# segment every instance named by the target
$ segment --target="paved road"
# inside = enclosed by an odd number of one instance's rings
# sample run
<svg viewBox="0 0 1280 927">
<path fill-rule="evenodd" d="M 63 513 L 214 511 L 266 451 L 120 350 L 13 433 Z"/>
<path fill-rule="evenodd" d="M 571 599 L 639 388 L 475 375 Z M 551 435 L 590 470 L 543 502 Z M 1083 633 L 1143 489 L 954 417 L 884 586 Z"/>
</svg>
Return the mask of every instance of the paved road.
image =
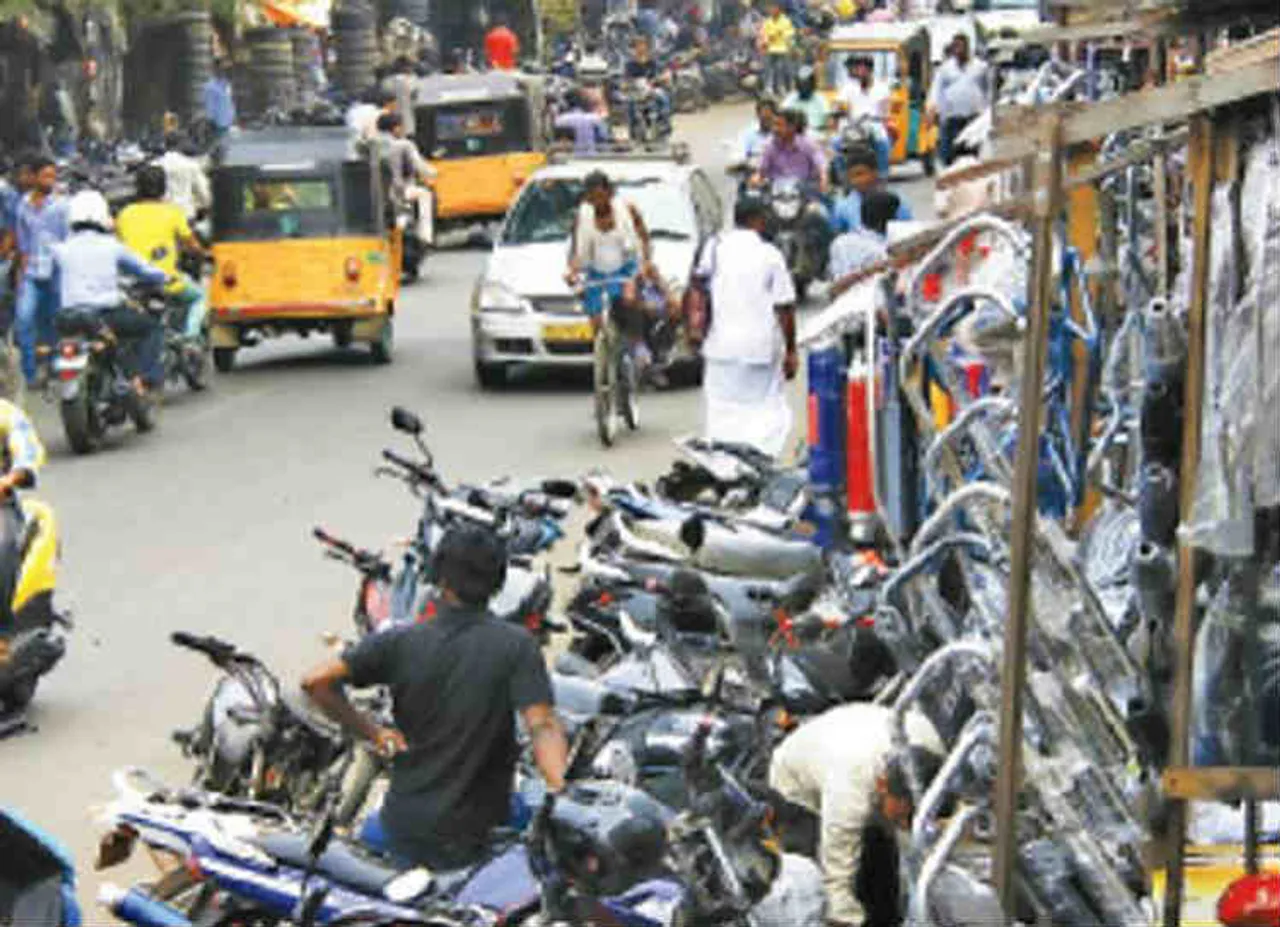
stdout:
<svg viewBox="0 0 1280 927">
<path fill-rule="evenodd" d="M 12 805 L 65 841 L 82 865 L 86 900 L 97 886 L 88 869 L 98 831 L 89 810 L 108 795 L 108 772 L 123 764 L 143 765 L 176 782 L 187 772 L 168 733 L 196 720 L 214 673 L 199 657 L 168 645 L 169 633 L 180 628 L 221 635 L 253 651 L 290 679 L 322 655 L 321 632 L 347 632 L 354 573 L 322 559 L 308 532 L 318 523 L 373 547 L 411 529 L 417 508 L 399 485 L 370 475 L 381 448 L 397 442 L 385 421 L 389 406 L 399 402 L 420 411 L 444 474 L 477 479 L 505 474 L 573 476 L 603 464 L 622 476 L 652 476 L 669 462 L 669 439 L 697 428 L 698 396 L 691 390 L 644 396 L 644 428 L 606 454 L 595 441 L 585 378 L 533 378 L 501 393 L 481 393 L 472 382 L 467 315 L 470 291 L 485 254 L 479 250 L 451 250 L 432 257 L 422 281 L 406 293 L 397 323 L 397 354 L 391 367 L 373 367 L 363 352 L 338 352 L 325 341 L 287 340 L 242 353 L 240 366 L 205 395 L 178 394 L 166 408 L 158 432 L 144 437 L 129 433 L 94 457 L 72 458 L 49 409 L 36 412 L 52 456 L 40 492 L 56 505 L 64 540 L 63 596 L 79 622 L 69 655 L 39 693 L 34 716 L 40 731 L 0 742 L 0 802 Z M 718 177 L 723 141 L 751 118 L 747 107 L 731 107 L 688 118 L 677 130 Z M 917 180 L 899 187 L 919 210 L 927 206 L 927 187 Z"/>
</svg>

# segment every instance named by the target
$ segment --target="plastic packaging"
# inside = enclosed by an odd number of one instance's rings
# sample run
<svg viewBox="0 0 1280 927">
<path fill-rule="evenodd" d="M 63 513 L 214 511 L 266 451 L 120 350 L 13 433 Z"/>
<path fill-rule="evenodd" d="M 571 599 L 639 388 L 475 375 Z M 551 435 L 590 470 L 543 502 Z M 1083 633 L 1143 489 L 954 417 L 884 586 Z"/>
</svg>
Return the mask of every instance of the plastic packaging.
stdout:
<svg viewBox="0 0 1280 927">
<path fill-rule="evenodd" d="M 1245 686 L 1242 670 L 1245 643 L 1244 580 L 1243 569 L 1233 569 L 1219 583 L 1196 636 L 1193 679 L 1192 762 L 1198 766 L 1243 765 L 1242 740 L 1246 719 L 1243 715 Z"/>
</svg>

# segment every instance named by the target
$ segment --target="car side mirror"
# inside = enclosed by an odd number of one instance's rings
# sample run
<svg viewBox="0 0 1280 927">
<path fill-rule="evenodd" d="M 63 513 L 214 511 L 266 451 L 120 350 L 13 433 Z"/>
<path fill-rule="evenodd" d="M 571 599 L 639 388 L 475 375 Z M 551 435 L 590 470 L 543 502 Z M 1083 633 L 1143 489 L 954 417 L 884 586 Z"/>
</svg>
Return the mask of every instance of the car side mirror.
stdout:
<svg viewBox="0 0 1280 927">
<path fill-rule="evenodd" d="M 423 421 L 414 413 L 400 406 L 393 406 L 391 413 L 391 424 L 395 430 L 414 436 L 420 435 L 424 429 Z"/>
</svg>

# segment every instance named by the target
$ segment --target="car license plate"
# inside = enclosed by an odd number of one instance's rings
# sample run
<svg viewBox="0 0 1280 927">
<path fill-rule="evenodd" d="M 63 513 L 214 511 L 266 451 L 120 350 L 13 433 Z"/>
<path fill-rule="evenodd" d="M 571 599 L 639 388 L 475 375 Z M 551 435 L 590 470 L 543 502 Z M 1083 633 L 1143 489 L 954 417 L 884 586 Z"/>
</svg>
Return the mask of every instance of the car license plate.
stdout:
<svg viewBox="0 0 1280 927">
<path fill-rule="evenodd" d="M 548 324 L 543 326 L 542 334 L 544 342 L 555 343 L 587 342 L 591 340 L 592 334 L 590 322 L 586 321 L 579 322 Z"/>
</svg>

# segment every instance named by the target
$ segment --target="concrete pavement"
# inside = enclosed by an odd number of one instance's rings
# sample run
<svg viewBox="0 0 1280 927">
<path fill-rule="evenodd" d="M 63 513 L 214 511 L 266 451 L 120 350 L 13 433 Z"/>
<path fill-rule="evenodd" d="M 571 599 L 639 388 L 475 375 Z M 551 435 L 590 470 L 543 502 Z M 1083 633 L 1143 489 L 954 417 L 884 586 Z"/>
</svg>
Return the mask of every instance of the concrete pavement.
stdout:
<svg viewBox="0 0 1280 927">
<path fill-rule="evenodd" d="M 446 477 L 478 480 L 505 474 L 572 477 L 602 465 L 625 477 L 652 477 L 670 462 L 669 441 L 699 425 L 697 391 L 679 390 L 642 397 L 643 428 L 606 452 L 597 444 L 586 377 L 530 377 L 499 393 L 482 393 L 473 383 L 467 313 L 471 288 L 485 256 L 481 250 L 451 250 L 432 255 L 421 282 L 405 291 L 399 315 L 395 361 L 390 367 L 374 367 L 363 350 L 337 351 L 326 341 L 287 339 L 241 353 L 236 370 L 203 395 L 176 393 L 153 434 L 121 433 L 94 457 L 71 457 L 52 407 L 36 409 L 37 422 L 51 454 L 38 494 L 55 505 L 65 546 L 60 599 L 74 609 L 77 625 L 65 662 L 42 685 L 32 715 L 40 730 L 0 742 L 0 799 L 64 840 L 81 865 L 82 895 L 87 901 L 98 884 L 90 868 L 98 831 L 90 807 L 108 797 L 109 771 L 124 764 L 145 766 L 178 783 L 189 771 L 168 734 L 197 720 L 216 672 L 202 658 L 167 643 L 174 629 L 218 634 L 257 654 L 289 681 L 322 656 L 321 633 L 348 632 L 355 573 L 323 558 L 309 531 L 317 523 L 369 547 L 411 531 L 418 506 L 399 484 L 371 476 L 382 447 L 402 444 L 387 423 L 387 410 L 396 402 L 418 410 L 427 423 L 427 438 Z M 751 119 L 750 107 L 737 105 L 682 119 L 677 130 L 715 179 L 722 177 L 723 143 Z M 900 187 L 919 213 L 928 206 L 929 184 L 915 180 Z M 90 922 L 104 916 L 89 908 Z"/>
</svg>

